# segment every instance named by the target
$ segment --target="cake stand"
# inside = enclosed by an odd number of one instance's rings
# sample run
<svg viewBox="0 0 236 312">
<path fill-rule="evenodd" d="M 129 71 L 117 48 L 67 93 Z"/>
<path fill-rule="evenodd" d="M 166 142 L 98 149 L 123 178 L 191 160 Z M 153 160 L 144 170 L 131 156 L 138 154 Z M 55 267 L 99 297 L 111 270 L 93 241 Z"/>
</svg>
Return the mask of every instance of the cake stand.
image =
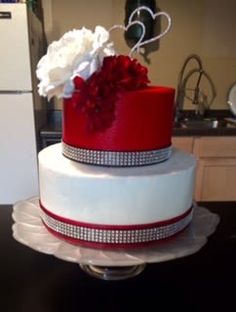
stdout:
<svg viewBox="0 0 236 312">
<path fill-rule="evenodd" d="M 201 249 L 207 241 L 207 237 L 214 232 L 219 222 L 219 216 L 202 207 L 196 206 L 193 217 L 192 223 L 183 231 L 171 239 L 157 243 L 141 249 L 130 249 L 108 250 L 95 249 L 73 245 L 59 239 L 50 233 L 44 226 L 40 217 L 40 210 L 38 202 L 38 198 L 34 197 L 27 200 L 16 203 L 13 208 L 13 237 L 19 242 L 33 249 L 42 253 L 52 255 L 66 261 L 78 263 L 83 270 L 89 274 L 95 277 L 106 280 L 119 280 L 129 278 L 140 274 L 148 263 L 156 263 L 175 259 L 195 253 Z"/>
</svg>

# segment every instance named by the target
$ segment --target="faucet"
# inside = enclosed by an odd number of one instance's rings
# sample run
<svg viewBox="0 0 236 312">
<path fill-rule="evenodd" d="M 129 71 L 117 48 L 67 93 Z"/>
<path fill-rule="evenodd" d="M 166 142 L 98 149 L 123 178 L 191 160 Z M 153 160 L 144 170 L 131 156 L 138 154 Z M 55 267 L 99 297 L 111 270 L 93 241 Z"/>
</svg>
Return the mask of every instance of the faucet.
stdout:
<svg viewBox="0 0 236 312">
<path fill-rule="evenodd" d="M 199 56 L 195 54 L 191 54 L 185 60 L 178 77 L 177 92 L 176 102 L 176 106 L 175 121 L 177 121 L 182 118 L 181 117 L 181 113 L 183 109 L 184 103 L 184 99 L 186 96 L 185 92 L 186 88 L 186 84 L 188 80 L 193 74 L 198 73 L 198 77 L 196 85 L 194 89 L 194 95 L 192 99 L 191 100 L 193 105 L 199 105 L 199 100 L 201 92 L 200 91 L 199 87 L 201 79 L 203 74 L 207 74 L 203 71 L 202 62 Z M 188 72 L 189 73 L 185 75 L 185 71 L 187 66 L 191 61 L 195 61 L 197 63 L 197 67 Z"/>
</svg>

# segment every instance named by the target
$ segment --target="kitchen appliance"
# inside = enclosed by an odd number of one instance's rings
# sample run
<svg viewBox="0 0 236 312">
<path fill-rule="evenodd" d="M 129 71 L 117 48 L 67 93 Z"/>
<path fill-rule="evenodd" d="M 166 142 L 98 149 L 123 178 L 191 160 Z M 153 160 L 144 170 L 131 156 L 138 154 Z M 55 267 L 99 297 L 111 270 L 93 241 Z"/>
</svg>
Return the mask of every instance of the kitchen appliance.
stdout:
<svg viewBox="0 0 236 312">
<path fill-rule="evenodd" d="M 0 3 L 0 36 L 1 40 L 0 55 L 0 204 L 11 204 L 15 202 L 38 194 L 38 173 L 37 168 L 38 138 L 39 129 L 45 121 L 46 111 L 44 108 L 44 103 L 37 93 L 37 80 L 35 76 L 35 69 L 38 61 L 44 52 L 44 46 L 42 25 L 38 18 L 31 11 L 27 9 L 27 5 L 23 3 L 6 4 Z"/>
</svg>

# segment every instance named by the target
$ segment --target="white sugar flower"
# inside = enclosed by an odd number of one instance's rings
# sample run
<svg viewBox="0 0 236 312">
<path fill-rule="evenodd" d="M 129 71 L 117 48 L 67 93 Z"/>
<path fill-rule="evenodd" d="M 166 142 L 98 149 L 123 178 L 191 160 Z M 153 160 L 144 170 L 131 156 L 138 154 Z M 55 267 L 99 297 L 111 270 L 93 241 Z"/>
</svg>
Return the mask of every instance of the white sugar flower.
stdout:
<svg viewBox="0 0 236 312">
<path fill-rule="evenodd" d="M 79 76 L 86 80 L 96 71 L 101 67 L 104 56 L 114 55 L 113 44 L 107 40 L 109 40 L 109 32 L 104 28 L 100 26 L 97 26 L 94 32 L 85 28 L 70 31 L 64 34 L 61 39 L 50 44 L 47 51 L 47 54 L 42 57 L 38 64 L 36 72 L 37 76 L 40 81 L 39 86 L 39 94 L 43 96 L 47 96 L 49 99 L 54 96 L 60 97 L 71 97 L 74 89 L 73 80 L 74 76 Z"/>
</svg>

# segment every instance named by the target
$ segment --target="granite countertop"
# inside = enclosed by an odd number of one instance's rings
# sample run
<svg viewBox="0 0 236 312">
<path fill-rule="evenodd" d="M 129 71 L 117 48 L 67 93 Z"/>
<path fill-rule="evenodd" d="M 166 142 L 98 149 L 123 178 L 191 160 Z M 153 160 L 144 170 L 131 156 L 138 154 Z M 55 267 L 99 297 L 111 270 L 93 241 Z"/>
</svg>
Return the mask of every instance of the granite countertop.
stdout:
<svg viewBox="0 0 236 312">
<path fill-rule="evenodd" d="M 173 130 L 173 135 L 176 136 L 236 136 L 236 123 L 230 123 L 225 120 L 230 119 L 235 119 L 232 115 L 229 110 L 210 110 L 205 114 L 204 119 L 210 121 L 217 121 L 217 127 L 202 127 L 198 125 L 198 122 L 195 123 L 195 127 L 193 124 L 191 127 L 183 127 L 184 122 L 176 123 Z M 182 121 L 186 120 L 190 120 L 196 121 L 203 119 L 196 116 L 193 110 L 187 110 L 183 112 Z"/>
<path fill-rule="evenodd" d="M 223 126 L 223 125 L 215 128 L 195 127 L 188 128 L 177 126 L 174 127 L 173 132 L 173 136 L 236 136 L 236 126 Z"/>
<path fill-rule="evenodd" d="M 236 126 L 233 126 L 225 123 L 220 123 L 218 127 L 214 128 L 198 127 L 199 126 L 193 127 L 183 127 L 179 124 L 175 124 L 173 131 L 173 136 L 236 136 Z M 48 122 L 41 130 L 40 135 L 42 139 L 49 138 L 60 139 L 62 134 L 61 117 L 61 111 L 60 110 L 56 111 L 51 111 L 49 115 Z M 228 110 L 212 110 L 204 117 L 208 118 L 212 118 L 216 119 L 220 121 L 224 121 L 224 119 L 232 116 Z M 184 111 L 184 118 L 192 118 L 193 114 L 193 111 Z"/>
</svg>

